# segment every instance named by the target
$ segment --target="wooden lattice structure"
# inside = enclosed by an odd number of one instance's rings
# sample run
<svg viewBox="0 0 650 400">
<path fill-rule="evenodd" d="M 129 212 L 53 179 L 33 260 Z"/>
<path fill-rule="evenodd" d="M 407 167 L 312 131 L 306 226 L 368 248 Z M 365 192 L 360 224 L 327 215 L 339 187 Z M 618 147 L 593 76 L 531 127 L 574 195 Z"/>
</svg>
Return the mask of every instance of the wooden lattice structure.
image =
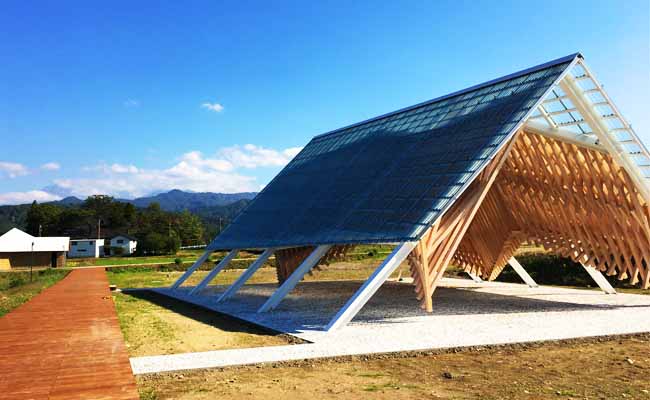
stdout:
<svg viewBox="0 0 650 400">
<path fill-rule="evenodd" d="M 450 261 L 487 280 L 494 280 L 524 241 L 531 241 L 550 251 L 611 275 L 617 274 L 620 279 L 629 278 L 634 285 L 640 281 L 643 288 L 650 288 L 648 265 L 650 258 L 650 217 L 648 206 L 624 169 L 616 164 L 610 155 L 600 150 L 584 147 L 528 132 L 521 132 L 511 148 L 506 149 L 482 173 L 449 212 L 432 226 L 408 257 L 417 295 L 425 309 L 431 310 L 431 296 Z"/>
<path fill-rule="evenodd" d="M 650 288 L 648 265 L 650 258 L 650 220 L 647 205 L 625 170 L 616 164 L 610 155 L 605 152 L 526 132 L 519 138 L 499 174 L 495 183 L 462 242 L 454 260 L 469 271 L 488 279 L 494 279 L 523 241 L 531 241 L 555 253 L 622 279 L 629 278 L 633 285 L 640 281 L 643 288 Z"/>
</svg>

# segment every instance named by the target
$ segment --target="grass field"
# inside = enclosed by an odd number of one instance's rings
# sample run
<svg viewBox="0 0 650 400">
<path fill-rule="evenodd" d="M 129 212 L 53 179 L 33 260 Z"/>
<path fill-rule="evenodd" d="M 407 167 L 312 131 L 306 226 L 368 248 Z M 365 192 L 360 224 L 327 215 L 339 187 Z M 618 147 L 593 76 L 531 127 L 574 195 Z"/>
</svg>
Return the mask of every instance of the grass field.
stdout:
<svg viewBox="0 0 650 400">
<path fill-rule="evenodd" d="M 33 281 L 30 281 L 30 274 L 28 271 L 14 272 L 6 272 L 0 273 L 0 317 L 26 302 L 46 288 L 54 284 L 67 275 L 69 271 L 48 269 L 44 270 L 34 271 L 33 276 Z"/>
<path fill-rule="evenodd" d="M 174 255 L 135 257 L 126 256 L 122 257 L 84 258 L 75 259 L 75 258 L 68 259 L 66 263 L 67 267 L 99 266 L 116 265 L 156 264 L 173 264 L 176 258 L 180 258 L 185 262 L 189 263 L 192 262 L 199 257 L 202 252 L 201 250 L 182 250 Z M 223 253 L 213 253 L 212 259 L 223 257 Z"/>
<path fill-rule="evenodd" d="M 100 266 L 127 266 L 131 265 L 138 266 L 143 264 L 160 265 L 171 265 L 175 264 L 176 259 L 180 259 L 184 267 L 191 265 L 194 261 L 200 257 L 204 250 L 182 250 L 173 255 L 149 256 L 140 257 L 134 256 L 94 258 L 67 259 L 67 267 L 73 268 L 77 267 Z M 382 245 L 359 245 L 350 253 L 346 256 L 346 260 L 351 261 L 355 261 L 369 259 L 374 259 L 378 260 L 382 258 L 392 250 L 392 246 Z M 241 251 L 231 264 L 231 267 L 238 268 L 244 268 L 254 260 L 260 254 L 246 251 Z M 227 252 L 214 252 L 210 258 L 210 262 L 213 263 L 223 258 Z M 269 265 L 273 264 L 274 257 L 269 258 Z"/>
<path fill-rule="evenodd" d="M 236 348 L 281 345 L 289 343 L 286 337 L 263 331 L 218 314 L 149 292 L 142 292 L 137 294 L 116 294 L 114 298 L 120 324 L 130 356 L 168 354 Z"/>
<path fill-rule="evenodd" d="M 235 348 L 288 344 L 287 337 L 275 335 L 208 311 L 203 310 L 169 298 L 142 291 L 131 291 L 113 294 L 120 324 L 130 355 L 135 356 L 167 354 Z M 120 288 L 144 288 L 169 286 L 180 277 L 183 271 L 165 271 L 158 268 L 146 267 L 126 267 L 107 270 L 108 281 Z M 321 270 L 305 277 L 305 281 L 322 280 L 366 279 L 371 273 L 379 262 L 374 255 L 354 261 L 339 262 L 328 266 L 322 266 Z M 277 281 L 275 268 L 260 268 L 247 283 L 273 283 Z M 221 272 L 211 284 L 223 285 L 232 283 L 244 270 L 238 269 L 229 269 Z M 187 285 L 195 285 L 206 275 L 208 271 L 197 271 L 187 281 Z"/>
<path fill-rule="evenodd" d="M 462 351 L 457 353 L 410 355 L 400 357 L 380 356 L 366 360 L 362 357 L 340 360 L 308 361 L 297 363 L 182 372 L 137 377 L 142 399 L 167 399 L 200 400 L 217 398 L 224 399 L 328 399 L 339 398 L 348 400 L 375 399 L 601 399 L 650 399 L 650 335 L 632 337 L 523 346 L 519 345 L 473 351 Z"/>
</svg>

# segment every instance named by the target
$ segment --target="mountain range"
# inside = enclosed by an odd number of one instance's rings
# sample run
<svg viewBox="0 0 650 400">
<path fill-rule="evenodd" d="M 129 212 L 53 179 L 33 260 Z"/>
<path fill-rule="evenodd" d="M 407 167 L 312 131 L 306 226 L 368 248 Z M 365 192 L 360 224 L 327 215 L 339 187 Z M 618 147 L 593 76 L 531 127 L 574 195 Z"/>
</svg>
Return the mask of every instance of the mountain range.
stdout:
<svg viewBox="0 0 650 400">
<path fill-rule="evenodd" d="M 131 199 L 114 199 L 117 201 L 130 203 L 139 208 L 146 207 L 156 201 L 164 211 L 177 212 L 187 210 L 199 216 L 207 225 L 220 226 L 222 222 L 230 220 L 235 216 L 256 196 L 256 192 L 228 193 L 194 192 L 187 192 L 175 189 L 171 191 L 150 196 Z M 14 227 L 24 229 L 29 203 L 20 205 L 8 205 L 0 206 L 0 234 Z M 72 195 L 60 200 L 49 203 L 67 207 L 78 207 L 85 201 Z"/>
<path fill-rule="evenodd" d="M 213 207 L 223 207 L 244 200 L 248 201 L 253 199 L 257 193 L 253 192 L 229 193 L 195 192 L 188 192 L 175 189 L 168 192 L 156 194 L 156 195 L 131 199 L 115 199 L 116 201 L 133 204 L 135 207 L 144 208 L 156 201 L 164 211 L 182 211 L 184 210 L 193 211 L 201 209 Z M 83 203 L 83 200 L 74 196 L 70 196 L 50 203 L 67 206 L 77 206 Z"/>
</svg>

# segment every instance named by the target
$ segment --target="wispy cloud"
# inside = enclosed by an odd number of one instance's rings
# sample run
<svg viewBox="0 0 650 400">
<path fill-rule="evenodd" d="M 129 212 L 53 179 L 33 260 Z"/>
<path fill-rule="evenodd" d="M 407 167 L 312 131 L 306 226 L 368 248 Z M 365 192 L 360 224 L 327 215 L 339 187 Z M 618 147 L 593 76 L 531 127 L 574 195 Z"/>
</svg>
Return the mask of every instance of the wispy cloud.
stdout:
<svg viewBox="0 0 650 400">
<path fill-rule="evenodd" d="M 251 144 L 247 144 L 243 146 L 233 146 L 222 149 L 219 153 L 222 157 L 236 167 L 250 168 L 267 167 L 277 167 L 286 165 L 302 148 L 298 147 L 288 148 L 281 151 L 262 147 Z"/>
<path fill-rule="evenodd" d="M 92 166 L 86 166 L 82 167 L 82 170 L 88 172 L 100 172 L 104 174 L 116 173 L 120 174 L 127 173 L 138 173 L 138 168 L 133 165 L 128 165 L 116 163 L 110 164 L 100 163 Z"/>
<path fill-rule="evenodd" d="M 25 204 L 33 202 L 35 200 L 39 202 L 43 202 L 59 200 L 62 198 L 57 195 L 47 192 L 39 190 L 35 190 L 33 191 L 0 193 L 0 204 Z"/>
<path fill-rule="evenodd" d="M 206 102 L 202 104 L 201 103 L 201 107 L 209 110 L 218 113 L 224 110 L 224 108 L 222 104 L 218 103 L 212 103 Z"/>
<path fill-rule="evenodd" d="M 47 162 L 49 163 L 42 164 L 40 167 L 42 170 L 51 171 L 55 171 L 60 169 L 60 164 L 56 162 Z"/>
<path fill-rule="evenodd" d="M 78 177 L 55 179 L 52 184 L 40 190 L 21 192 L 0 193 L 0 204 L 16 204 L 57 200 L 72 195 L 82 198 L 94 194 L 106 194 L 121 198 L 131 198 L 143 196 L 156 192 L 177 189 L 200 192 L 222 192 L 227 193 L 253 191 L 258 191 L 263 185 L 249 172 L 253 168 L 278 168 L 287 164 L 301 149 L 296 147 L 278 150 L 250 144 L 220 148 L 210 156 L 198 151 L 191 151 L 181 154 L 170 168 L 156 169 L 142 168 L 132 164 L 108 163 L 103 162 L 81 168 L 82 176 Z M 20 173 L 21 169 L 10 162 L 12 174 Z M 40 167 L 46 169 L 45 165 L 54 163 L 47 163 Z"/>
<path fill-rule="evenodd" d="M 140 107 L 141 103 L 140 100 L 136 99 L 128 99 L 123 102 L 124 107 L 129 108 L 136 108 Z"/>
<path fill-rule="evenodd" d="M 17 163 L 12 162 L 0 161 L 0 177 L 7 177 L 12 179 L 17 177 L 22 176 L 29 174 L 29 169 L 25 166 L 23 164 Z"/>
<path fill-rule="evenodd" d="M 165 169 L 155 169 L 139 168 L 134 165 L 101 163 L 93 166 L 85 166 L 82 170 L 95 175 L 90 177 L 58 179 L 54 180 L 55 185 L 46 189 L 54 193 L 83 197 L 94 194 L 107 194 L 119 197 L 132 198 L 151 194 L 153 192 L 166 191 L 174 188 L 200 192 L 223 192 L 227 193 L 259 190 L 261 186 L 257 179 L 241 170 L 265 167 L 283 167 L 301 148 L 291 148 L 279 150 L 249 144 L 241 146 L 235 146 L 219 149 L 210 157 L 199 151 L 192 151 L 182 154 L 174 165 Z"/>
</svg>

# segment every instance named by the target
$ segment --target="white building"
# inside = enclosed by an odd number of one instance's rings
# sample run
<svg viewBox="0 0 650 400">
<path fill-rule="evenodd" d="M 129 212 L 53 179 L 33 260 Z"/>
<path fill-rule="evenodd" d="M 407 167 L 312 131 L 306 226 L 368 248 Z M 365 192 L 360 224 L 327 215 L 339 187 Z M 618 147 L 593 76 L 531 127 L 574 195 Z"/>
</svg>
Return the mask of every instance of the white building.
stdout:
<svg viewBox="0 0 650 400">
<path fill-rule="evenodd" d="M 104 239 L 77 239 L 73 240 L 70 240 L 70 248 L 68 254 L 68 258 L 96 258 L 104 256 Z"/>
<path fill-rule="evenodd" d="M 69 237 L 35 237 L 15 228 L 0 236 L 0 270 L 25 267 L 61 267 L 65 266 L 65 254 L 68 250 Z"/>
<path fill-rule="evenodd" d="M 122 255 L 129 255 L 133 254 L 136 250 L 137 244 L 137 239 L 133 237 L 126 235 L 118 235 L 110 239 L 110 245 L 111 249 L 118 247 L 123 249 Z"/>
</svg>

